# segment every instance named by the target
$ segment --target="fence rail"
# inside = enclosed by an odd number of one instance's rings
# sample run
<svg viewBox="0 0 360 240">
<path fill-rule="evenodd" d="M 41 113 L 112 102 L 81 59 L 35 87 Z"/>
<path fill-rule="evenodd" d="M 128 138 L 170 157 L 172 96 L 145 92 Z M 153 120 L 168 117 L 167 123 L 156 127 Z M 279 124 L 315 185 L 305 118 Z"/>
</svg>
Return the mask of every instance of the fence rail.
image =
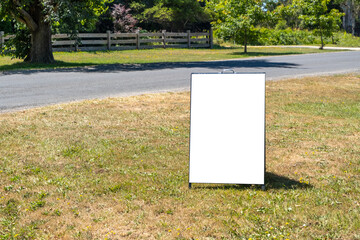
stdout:
<svg viewBox="0 0 360 240">
<path fill-rule="evenodd" d="M 164 32 L 146 33 L 112 33 L 108 31 L 105 33 L 84 33 L 78 34 L 77 39 L 72 38 L 66 34 L 58 34 L 52 35 L 52 43 L 53 51 L 88 51 L 111 50 L 140 49 L 163 48 L 201 48 L 205 47 L 212 48 L 213 44 L 213 36 L 211 28 L 208 32 L 195 32 L 193 33 L 189 31 L 182 33 L 177 33 L 162 31 Z M 4 47 L 5 42 L 15 36 L 13 35 L 5 35 L 4 32 L 0 32 L 0 50 Z"/>
</svg>

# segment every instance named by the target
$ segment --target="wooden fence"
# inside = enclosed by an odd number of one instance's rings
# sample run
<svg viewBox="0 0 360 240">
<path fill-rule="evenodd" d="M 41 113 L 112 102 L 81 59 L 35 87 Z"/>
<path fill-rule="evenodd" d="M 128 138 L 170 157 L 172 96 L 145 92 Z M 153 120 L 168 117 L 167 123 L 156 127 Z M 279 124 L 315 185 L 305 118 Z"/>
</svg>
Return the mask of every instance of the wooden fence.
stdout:
<svg viewBox="0 0 360 240">
<path fill-rule="evenodd" d="M 213 44 L 213 38 L 212 29 L 208 32 L 199 32 L 193 33 L 189 31 L 181 33 L 165 32 L 167 31 L 152 33 L 112 33 L 108 30 L 107 33 L 84 33 L 78 34 L 77 39 L 72 39 L 68 34 L 56 34 L 52 36 L 53 42 L 53 51 L 88 51 L 111 50 L 143 49 L 160 48 L 212 48 Z M 14 36 L 12 35 L 5 35 L 4 32 L 0 32 L 0 48 L 3 48 L 5 42 Z"/>
</svg>

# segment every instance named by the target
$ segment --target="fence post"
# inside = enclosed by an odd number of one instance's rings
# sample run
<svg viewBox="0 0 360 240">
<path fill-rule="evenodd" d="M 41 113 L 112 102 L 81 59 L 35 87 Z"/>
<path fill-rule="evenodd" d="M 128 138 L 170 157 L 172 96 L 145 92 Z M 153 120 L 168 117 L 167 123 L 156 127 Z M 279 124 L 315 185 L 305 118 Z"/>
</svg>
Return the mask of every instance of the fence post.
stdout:
<svg viewBox="0 0 360 240">
<path fill-rule="evenodd" d="M 210 28 L 209 33 L 209 43 L 211 50 L 213 47 L 213 30 L 214 29 Z"/>
<path fill-rule="evenodd" d="M 4 39 L 4 32 L 2 31 L 0 31 L 0 50 L 2 50 L 3 49 L 5 40 Z"/>
<path fill-rule="evenodd" d="M 140 33 L 138 29 L 136 32 L 136 49 L 140 49 Z"/>
<path fill-rule="evenodd" d="M 192 47 L 191 46 L 191 34 L 190 30 L 187 30 L 187 38 L 188 48 Z"/>
<path fill-rule="evenodd" d="M 77 34 L 75 38 L 75 42 L 74 49 L 75 47 L 75 52 L 78 52 L 79 48 L 78 50 L 79 44 L 79 38 Z"/>
<path fill-rule="evenodd" d="M 107 50 L 111 50 L 111 31 L 109 30 L 105 33 L 107 33 Z"/>
<path fill-rule="evenodd" d="M 162 30 L 162 35 L 163 43 L 163 47 L 166 48 L 166 30 Z"/>
</svg>

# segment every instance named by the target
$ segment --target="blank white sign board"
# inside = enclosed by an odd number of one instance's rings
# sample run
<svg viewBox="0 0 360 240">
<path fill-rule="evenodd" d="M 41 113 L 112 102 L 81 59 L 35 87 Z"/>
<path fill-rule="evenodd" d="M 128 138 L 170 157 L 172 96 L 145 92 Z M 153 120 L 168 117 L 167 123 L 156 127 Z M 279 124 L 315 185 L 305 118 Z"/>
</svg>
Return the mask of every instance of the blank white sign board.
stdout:
<svg viewBox="0 0 360 240">
<path fill-rule="evenodd" d="M 239 73 L 231 74 L 216 74 L 192 74 L 191 79 L 191 109 L 190 132 L 190 158 L 189 183 L 213 183 L 246 184 L 264 184 L 265 166 L 265 73 L 255 73 L 243 74 Z"/>
</svg>

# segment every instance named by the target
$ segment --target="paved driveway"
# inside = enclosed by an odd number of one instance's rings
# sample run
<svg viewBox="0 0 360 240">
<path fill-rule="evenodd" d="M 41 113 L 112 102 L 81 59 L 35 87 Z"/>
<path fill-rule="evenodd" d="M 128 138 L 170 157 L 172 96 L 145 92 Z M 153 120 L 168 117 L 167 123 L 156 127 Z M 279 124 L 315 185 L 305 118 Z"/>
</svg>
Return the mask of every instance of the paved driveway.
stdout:
<svg viewBox="0 0 360 240">
<path fill-rule="evenodd" d="M 127 96 L 136 94 L 189 89 L 190 77 L 191 73 L 219 72 L 223 69 L 232 69 L 238 72 L 266 72 L 267 80 L 273 80 L 310 75 L 342 73 L 360 71 L 360 50 L 348 52 L 336 52 L 316 54 L 293 55 L 283 56 L 252 58 L 236 60 L 184 63 L 164 63 L 129 65 L 116 65 L 98 66 L 87 68 L 29 71 L 17 71 L 0 73 L 0 112 L 8 111 L 65 102 L 87 99 L 102 98 L 114 96 Z"/>
</svg>

